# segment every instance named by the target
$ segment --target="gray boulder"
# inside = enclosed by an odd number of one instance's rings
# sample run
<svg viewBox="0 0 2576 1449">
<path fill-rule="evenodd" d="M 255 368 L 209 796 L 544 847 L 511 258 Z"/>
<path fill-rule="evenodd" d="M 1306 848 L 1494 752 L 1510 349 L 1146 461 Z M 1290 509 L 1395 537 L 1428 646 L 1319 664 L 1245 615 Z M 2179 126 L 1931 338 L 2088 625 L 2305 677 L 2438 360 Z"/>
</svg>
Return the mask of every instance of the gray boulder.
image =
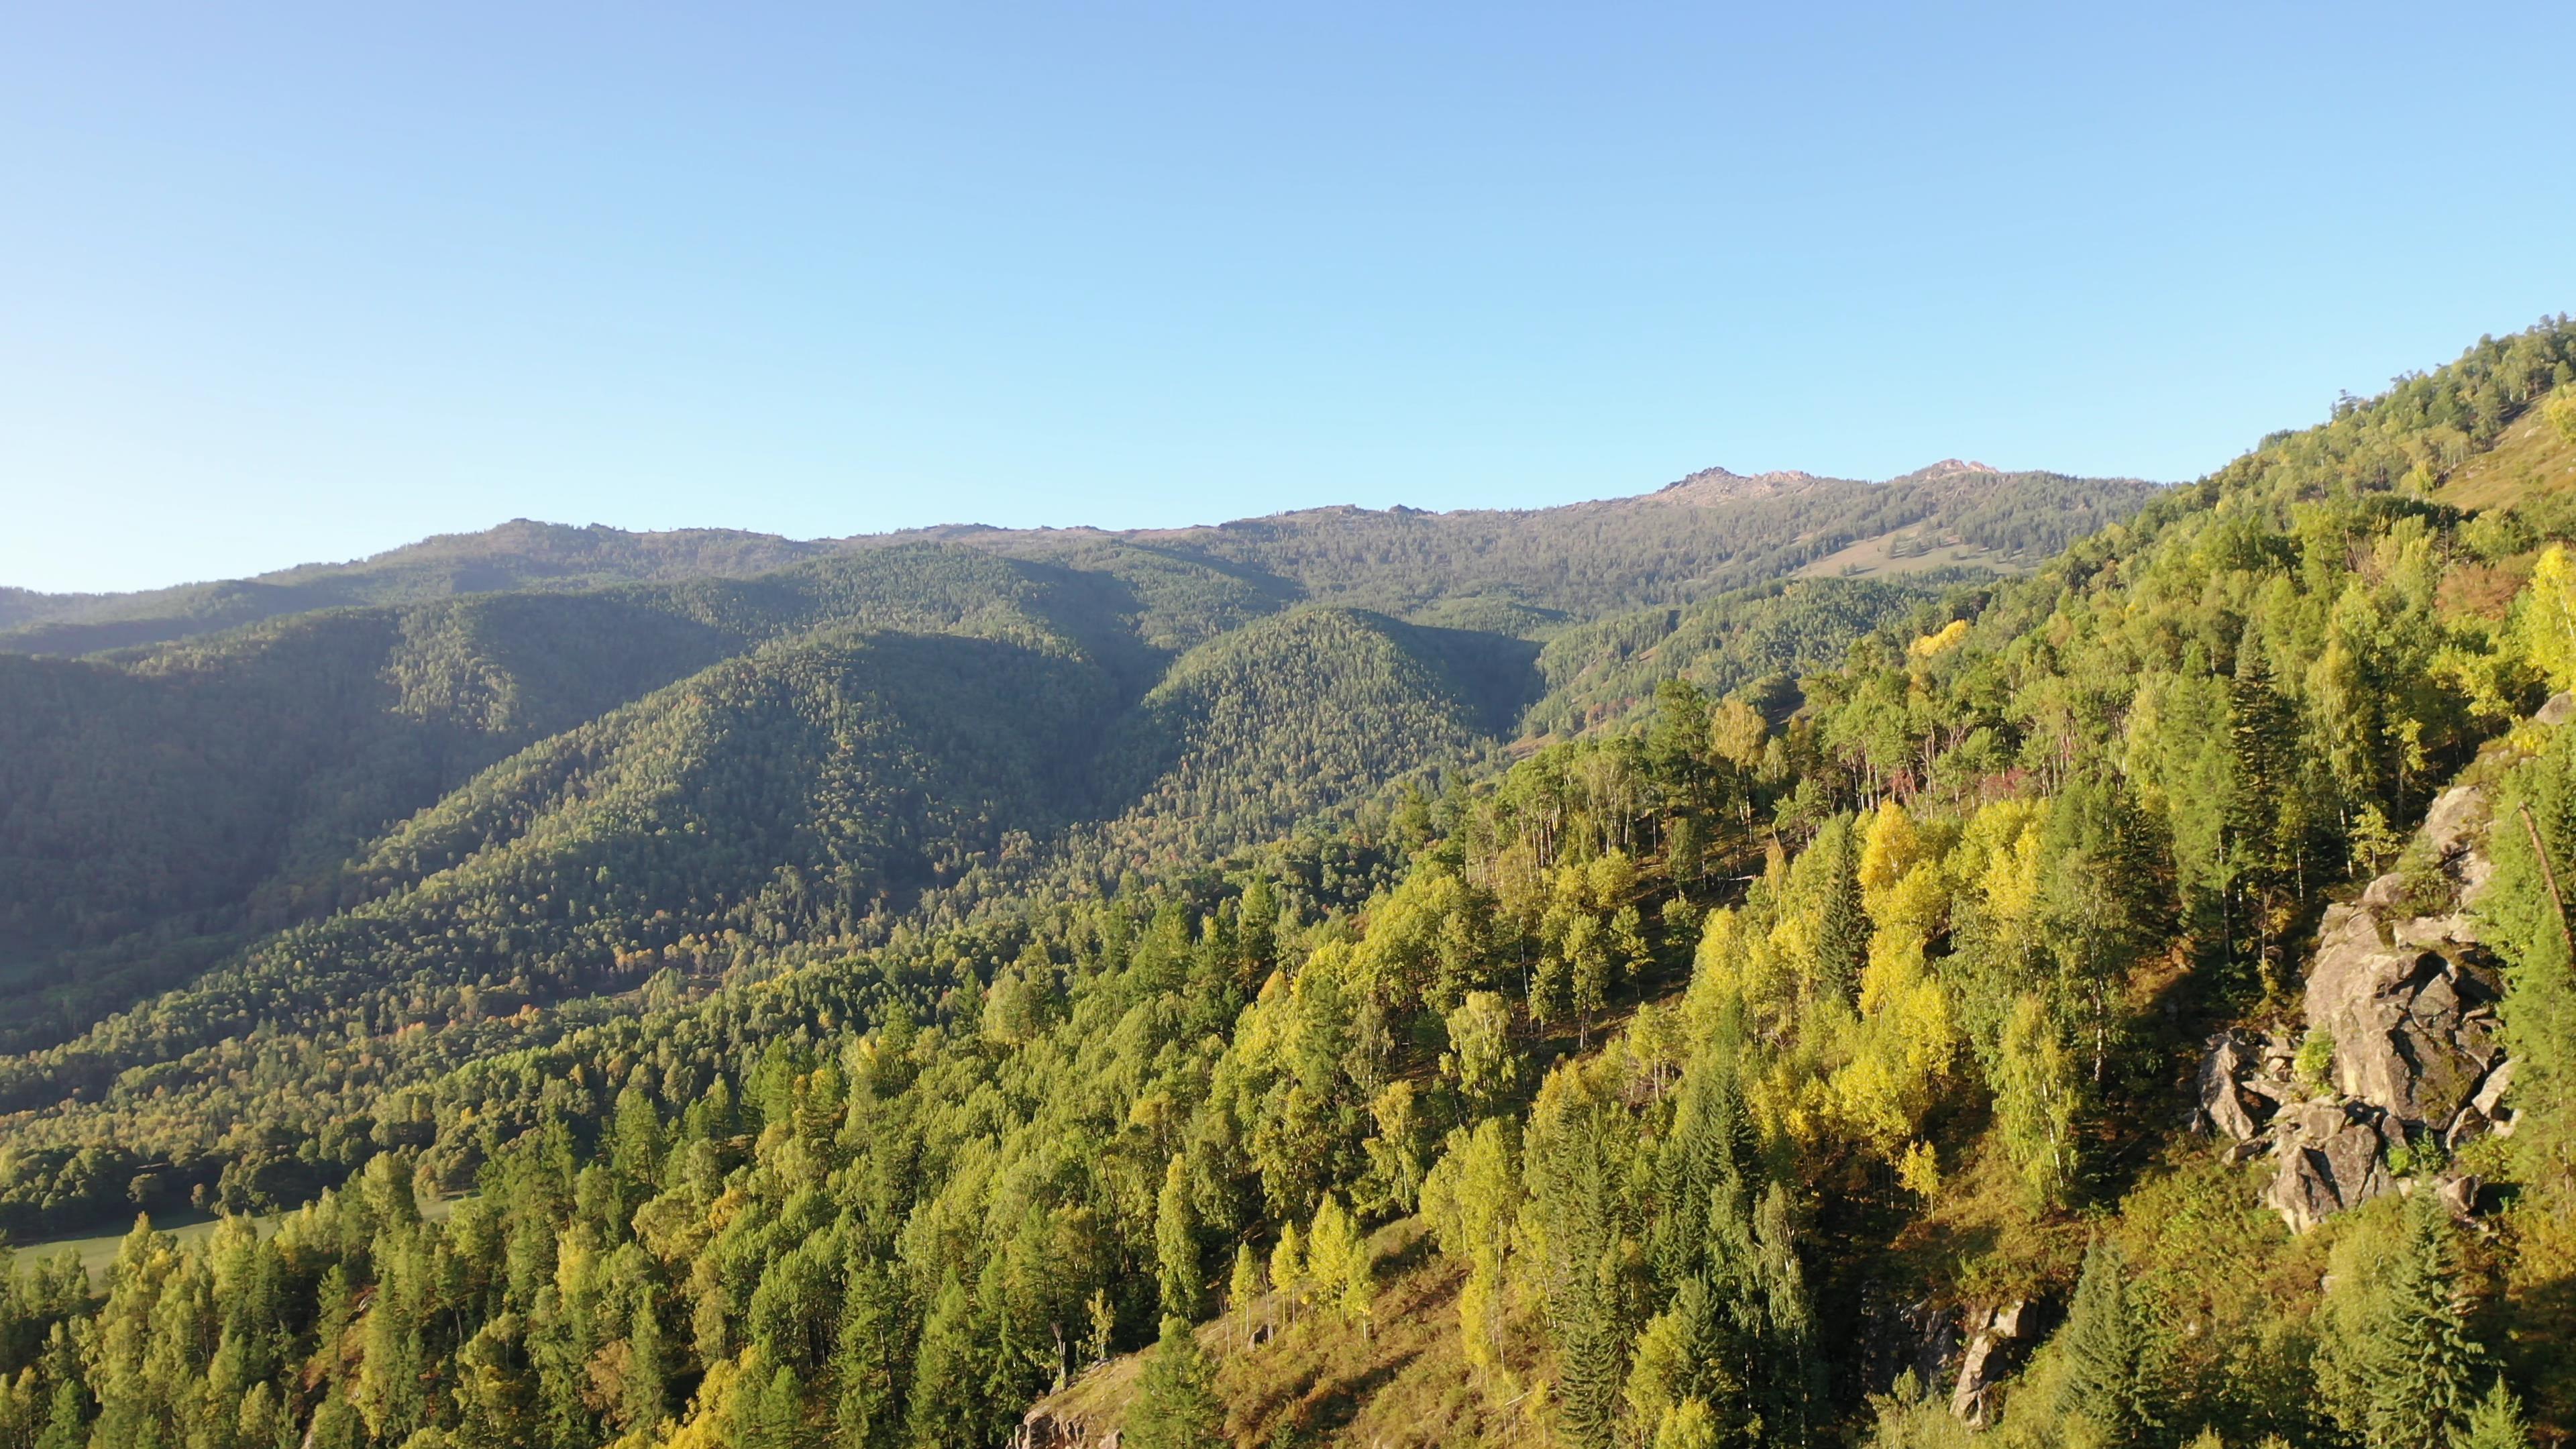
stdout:
<svg viewBox="0 0 2576 1449">
<path fill-rule="evenodd" d="M 2490 1120 L 2500 1120 L 2503 1096 L 2512 1084 L 2516 1064 L 2510 1059 L 2503 1059 L 2496 1064 L 2479 1086 L 2471 1101 L 2472 1108 Z"/>
<path fill-rule="evenodd" d="M 2275 1122 L 2279 1136 L 2275 1177 L 2263 1197 L 2295 1233 L 2304 1233 L 2326 1217 L 2392 1191 L 2395 1185 L 2385 1166 L 2382 1153 L 2390 1138 L 2383 1135 L 2384 1113 L 2358 1103 L 2304 1102 L 2284 1109 Z"/>
<path fill-rule="evenodd" d="M 2488 804 L 2482 791 L 2472 785 L 2456 785 L 2442 791 L 2428 808 L 2421 831 L 2436 860 L 2448 863 L 2483 840 L 2489 816 Z"/>
<path fill-rule="evenodd" d="M 1999 1417 L 2002 1382 L 2010 1373 L 2031 1314 L 2027 1302 L 2017 1300 L 2005 1306 L 1969 1316 L 1972 1335 L 1961 1365 L 1952 1400 L 1952 1413 L 1973 1428 L 1985 1429 Z"/>
<path fill-rule="evenodd" d="M 2419 934 L 2400 946 L 2383 937 L 2378 918 L 2365 909 L 2331 906 L 2321 927 L 2318 951 L 2308 976 L 2305 1009 L 2310 1028 L 2330 1035 L 2335 1045 L 2335 1085 L 2342 1094 L 2408 1121 L 2440 1127 L 2452 1121 L 2499 1058 L 2494 1019 L 2495 983 L 2472 949 L 2454 944 L 2449 954 L 2421 947 Z"/>
<path fill-rule="evenodd" d="M 2253 1103 L 2260 1103 L 2267 1112 L 2271 1105 L 2267 1094 L 2250 1098 L 2245 1086 L 2246 1079 L 2257 1076 L 2261 1063 L 2254 1045 L 2232 1030 L 2211 1036 L 2198 1072 L 2198 1109 L 2194 1124 L 2198 1130 L 2213 1130 L 2232 1141 L 2242 1142 L 2255 1137 L 2261 1128 L 2254 1115 Z"/>
</svg>

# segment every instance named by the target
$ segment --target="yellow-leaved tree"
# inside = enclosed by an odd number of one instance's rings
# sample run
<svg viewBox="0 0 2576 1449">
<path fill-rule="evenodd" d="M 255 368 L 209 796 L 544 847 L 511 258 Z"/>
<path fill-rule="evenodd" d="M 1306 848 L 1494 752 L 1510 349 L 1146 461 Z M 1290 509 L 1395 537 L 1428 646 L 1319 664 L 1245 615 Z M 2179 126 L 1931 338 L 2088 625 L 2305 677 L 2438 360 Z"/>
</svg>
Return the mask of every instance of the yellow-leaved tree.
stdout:
<svg viewBox="0 0 2576 1449">
<path fill-rule="evenodd" d="M 2524 652 L 2554 690 L 2576 689 L 2576 564 L 2571 562 L 2563 545 L 2553 545 L 2540 556 L 2523 599 L 2519 623 Z"/>
<path fill-rule="evenodd" d="M 1845 1059 L 1831 1080 L 1834 1109 L 1842 1127 L 1891 1163 L 1903 1160 L 1907 1146 L 1947 1078 L 1958 1047 L 1958 1030 L 1948 993 L 1925 956 L 1930 942 L 1946 918 L 1951 893 L 1947 874 L 1903 808 L 1889 800 L 1871 818 L 1860 854 L 1859 877 L 1864 909 L 1873 927 L 1859 983 L 1858 1008 Z M 1916 1177 L 1922 1180 L 1929 1158 L 1917 1153 Z"/>
<path fill-rule="evenodd" d="M 1467 1277 L 1460 1294 L 1459 1309 L 1465 1354 L 1472 1369 L 1497 1387 L 1504 1387 L 1505 1260 L 1515 1226 L 1520 1195 L 1517 1133 L 1511 1118 L 1486 1117 L 1473 1129 L 1452 1130 L 1445 1154 L 1425 1180 L 1421 1211 L 1437 1232 L 1443 1252 L 1467 1264 Z"/>
</svg>

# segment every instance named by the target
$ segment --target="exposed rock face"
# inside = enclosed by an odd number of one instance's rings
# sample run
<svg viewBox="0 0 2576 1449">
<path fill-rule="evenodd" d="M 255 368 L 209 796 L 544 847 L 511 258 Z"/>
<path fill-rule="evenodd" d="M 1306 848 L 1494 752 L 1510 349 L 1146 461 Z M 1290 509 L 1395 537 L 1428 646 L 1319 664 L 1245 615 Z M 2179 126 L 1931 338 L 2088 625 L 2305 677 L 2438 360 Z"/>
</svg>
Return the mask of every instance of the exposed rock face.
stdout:
<svg viewBox="0 0 2576 1449">
<path fill-rule="evenodd" d="M 2460 909 L 2474 908 L 2494 869 L 2484 845 L 2491 818 L 2490 804 L 2482 792 L 2471 786 L 2453 786 L 2438 796 L 2428 811 L 2421 833 L 2439 867 L 2458 884 L 2457 904 Z M 2553 705 L 2570 697 L 2562 694 L 2552 701 Z"/>
<path fill-rule="evenodd" d="M 1911 1373 L 1919 1385 L 1935 1385 L 1949 1374 L 1960 1350 L 1960 1323 L 1935 1300 L 1892 1304 L 1875 1283 L 1865 1291 L 1859 1340 L 1862 1385 L 1872 1393 L 1889 1393 L 1902 1375 Z"/>
<path fill-rule="evenodd" d="M 2328 909 L 2307 986 L 2306 1013 L 2310 1027 L 2334 1039 L 2336 1085 L 2343 1094 L 2411 1122 L 2448 1128 L 2501 1057 L 2493 1005 L 2500 993 L 2472 943 L 2456 940 L 2455 916 L 2438 924 L 2420 918 L 2406 922 L 2406 945 L 2383 938 L 2380 918 L 2365 908 L 2337 906 Z"/>
<path fill-rule="evenodd" d="M 2018 1301 L 1970 1317 L 1967 1325 L 1972 1335 L 1961 1363 L 1951 1406 L 1954 1415 L 1976 1429 L 1988 1428 L 1999 1414 L 2001 1382 L 2012 1370 L 2029 1336 L 2032 1315 L 2029 1303 Z"/>
<path fill-rule="evenodd" d="M 2258 1088 L 2248 1091 L 2253 1082 L 2260 1082 L 2261 1059 L 2252 1043 L 2232 1030 L 2212 1036 L 2198 1074 L 2198 1104 L 2194 1124 L 2196 1130 L 2215 1131 L 2238 1143 L 2254 1138 L 2261 1129 L 2256 1117 L 2257 1110 L 2267 1114 L 2276 1098 Z"/>
<path fill-rule="evenodd" d="M 2305 1232 L 2326 1217 L 2392 1191 L 2395 1185 L 2383 1162 L 2385 1113 L 2361 1103 L 2303 1102 L 2284 1109 L 2278 1120 L 2277 1172 L 2263 1199 L 2280 1213 L 2294 1232 Z"/>
<path fill-rule="evenodd" d="M 2493 811 L 2481 790 L 2458 785 L 2435 797 L 2409 854 L 2415 869 L 2372 880 L 2357 903 L 2327 908 L 2306 980 L 2305 1025 L 2333 1042 L 2331 1091 L 2321 1097 L 2294 1079 L 2295 1032 L 2252 1041 L 2233 1031 L 2211 1037 L 2198 1074 L 2193 1125 L 2226 1138 L 2235 1161 L 2271 1150 L 2277 1166 L 2263 1199 L 2300 1233 L 2332 1214 L 2401 1188 L 2387 1161 L 2390 1150 L 2410 1143 L 2452 1149 L 2483 1132 L 2509 1132 L 2513 1114 L 2503 1103 L 2513 1070 L 2502 1051 L 2495 1008 L 2501 992 L 2493 964 L 2477 943 L 2473 908 L 2493 874 L 2486 846 Z M 2479 1186 L 2474 1178 L 2450 1177 L 2430 1184 L 2458 1214 L 2474 1212 Z M 2545 725 L 2576 721 L 2576 697 L 2558 695 L 2536 718 Z"/>
<path fill-rule="evenodd" d="M 1120 1430 L 1112 1429 L 1099 1436 L 1093 1436 L 1088 1425 L 1079 1418 L 1060 1418 L 1042 1405 L 1029 1411 L 1012 1441 L 1012 1449 L 1118 1449 L 1122 1435 Z"/>
</svg>

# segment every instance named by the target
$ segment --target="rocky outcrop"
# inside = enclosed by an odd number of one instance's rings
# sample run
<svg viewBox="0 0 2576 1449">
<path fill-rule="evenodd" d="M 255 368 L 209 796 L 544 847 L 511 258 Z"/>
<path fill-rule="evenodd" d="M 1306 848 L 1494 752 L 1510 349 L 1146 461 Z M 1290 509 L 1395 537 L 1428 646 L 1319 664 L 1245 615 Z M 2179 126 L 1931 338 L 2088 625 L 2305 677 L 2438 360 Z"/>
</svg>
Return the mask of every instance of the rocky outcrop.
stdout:
<svg viewBox="0 0 2576 1449">
<path fill-rule="evenodd" d="M 1144 1355 L 1129 1352 L 1093 1366 L 1071 1383 L 1040 1399 L 1028 1409 L 1010 1441 L 1013 1449 L 1117 1449 L 1123 1434 L 1121 1420 L 1136 1391 Z M 1208 1342 L 1212 1328 L 1201 1328 L 1202 1342 Z"/>
<path fill-rule="evenodd" d="M 1980 1430 L 1992 1425 L 2000 1414 L 2002 1385 L 2035 1335 L 2031 1304 L 2018 1300 L 2009 1304 L 1969 1316 L 1967 1327 L 1972 1335 L 1961 1362 L 1951 1405 L 1955 1417 Z"/>
<path fill-rule="evenodd" d="M 1950 1406 L 1955 1416 L 1975 1428 L 1991 1427 L 2001 1413 L 2003 1388 L 2060 1315 L 2046 1302 L 2017 1299 L 1998 1306 L 1957 1308 L 1935 1299 L 1891 1303 L 1876 1284 L 1865 1288 L 1857 1341 L 1860 1382 L 1866 1393 L 1909 1395 L 1952 1383 Z"/>
<path fill-rule="evenodd" d="M 2326 1217 L 2404 1187 L 2389 1155 L 2404 1147 L 2409 1168 L 2487 1132 L 2510 1132 L 2513 1115 L 2505 1100 L 2514 1069 L 2502 1050 L 2496 1010 L 2501 988 L 2494 963 L 2477 942 L 2474 908 L 2494 874 L 2486 846 L 2492 811 L 2482 790 L 2459 785 L 2436 797 L 2406 855 L 2407 869 L 2374 879 L 2355 902 L 2327 908 L 2306 979 L 2305 1040 L 2332 1044 L 2328 1082 L 2302 1081 L 2294 1069 L 2302 1040 L 2294 1030 L 2257 1038 L 2233 1030 L 2210 1037 L 2195 1081 L 2193 1127 L 2225 1140 L 2237 1161 L 2271 1152 L 2275 1166 L 2263 1200 L 2301 1233 Z M 2480 1185 L 2474 1178 L 2445 1175 L 2431 1185 L 2458 1214 L 2474 1212 Z M 2576 699 L 2561 694 L 2535 718 L 2544 725 L 2576 720 Z"/>
<path fill-rule="evenodd" d="M 1123 1431 L 1114 1428 L 1095 1434 L 1090 1424 L 1079 1416 L 1061 1415 L 1042 1402 L 1027 1413 L 1012 1440 L 1012 1449 L 1118 1449 Z"/>
<path fill-rule="evenodd" d="M 2502 1057 L 2494 1008 L 2499 992 L 2494 972 L 2459 916 L 2407 919 L 2391 929 L 2367 906 L 2330 906 L 2307 982 L 2307 1024 L 2333 1041 L 2335 1085 L 2342 1094 L 2404 1120 L 2447 1132 Z"/>
<path fill-rule="evenodd" d="M 2392 1191 L 2396 1185 L 2383 1159 L 2390 1143 L 2387 1115 L 2363 1103 L 2310 1101 L 2283 1110 L 2275 1148 L 2277 1169 L 2264 1198 L 2295 1232 L 2304 1232 L 2330 1215 Z"/>
<path fill-rule="evenodd" d="M 1918 1386 L 1935 1386 L 1953 1372 L 1961 1346 L 1960 1321 L 1937 1300 L 1927 1299 L 1908 1302 L 1891 1302 L 1882 1285 L 1874 1283 L 1864 1287 L 1857 1341 L 1860 1384 L 1870 1393 L 1891 1393 L 1908 1374 Z"/>
<path fill-rule="evenodd" d="M 2258 1085 L 2265 1082 L 2263 1058 L 2257 1045 L 2235 1031 L 2212 1035 L 2198 1073 L 2198 1103 L 2193 1126 L 2198 1130 L 2213 1131 L 2239 1143 L 2254 1138 L 2261 1130 L 2260 1116 L 2267 1116 L 2280 1098 Z"/>
</svg>

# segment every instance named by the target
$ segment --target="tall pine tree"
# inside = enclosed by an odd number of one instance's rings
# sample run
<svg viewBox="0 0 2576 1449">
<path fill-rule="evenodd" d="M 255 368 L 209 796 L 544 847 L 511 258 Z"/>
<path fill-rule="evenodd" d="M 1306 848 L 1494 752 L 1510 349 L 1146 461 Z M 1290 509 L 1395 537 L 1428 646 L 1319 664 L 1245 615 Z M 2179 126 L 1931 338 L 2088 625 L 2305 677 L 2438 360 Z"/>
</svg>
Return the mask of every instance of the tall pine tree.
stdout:
<svg viewBox="0 0 2576 1449">
<path fill-rule="evenodd" d="M 936 1449 L 954 1443 L 962 1427 L 969 1433 L 986 1418 L 971 1295 L 952 1270 L 946 1277 L 921 1334 L 908 1406 L 908 1440 L 915 1449 Z"/>
<path fill-rule="evenodd" d="M 2531 1441 L 2519 1401 L 2499 1376 L 2492 1383 L 2489 1392 L 2472 1407 L 2465 1423 L 2453 1438 L 2454 1449 L 2529 1449 Z"/>
<path fill-rule="evenodd" d="M 1157 1202 L 1155 1233 L 1162 1311 L 1193 1322 L 1204 1314 L 1204 1278 L 1201 1261 L 1197 1219 L 1190 1197 L 1189 1173 L 1186 1153 L 1171 1156 Z"/>
<path fill-rule="evenodd" d="M 2106 1240 L 2097 1239 L 2088 1250 L 2067 1322 L 2060 1335 L 2067 1363 L 2058 1401 L 2059 1413 L 2079 1416 L 2094 1428 L 2103 1444 L 2118 1449 L 2145 1444 L 2158 1424 L 2149 1382 L 2146 1333 L 2130 1294 L 2123 1254 Z"/>
<path fill-rule="evenodd" d="M 2485 1354 L 2468 1332 L 2452 1225 L 2436 1193 L 2418 1192 L 2408 1204 L 2405 1237 L 2391 1263 L 2363 1361 L 2368 1378 L 2366 1414 L 2370 1440 L 2381 1449 L 2445 1449 L 2471 1419 L 2476 1382 L 2486 1376 Z"/>
<path fill-rule="evenodd" d="M 1130 1449 L 1224 1449 L 1224 1409 L 1215 1391 L 1215 1365 L 1184 1320 L 1167 1314 L 1162 1321 L 1159 1342 L 1145 1361 L 1135 1402 L 1120 1442 Z"/>
</svg>

